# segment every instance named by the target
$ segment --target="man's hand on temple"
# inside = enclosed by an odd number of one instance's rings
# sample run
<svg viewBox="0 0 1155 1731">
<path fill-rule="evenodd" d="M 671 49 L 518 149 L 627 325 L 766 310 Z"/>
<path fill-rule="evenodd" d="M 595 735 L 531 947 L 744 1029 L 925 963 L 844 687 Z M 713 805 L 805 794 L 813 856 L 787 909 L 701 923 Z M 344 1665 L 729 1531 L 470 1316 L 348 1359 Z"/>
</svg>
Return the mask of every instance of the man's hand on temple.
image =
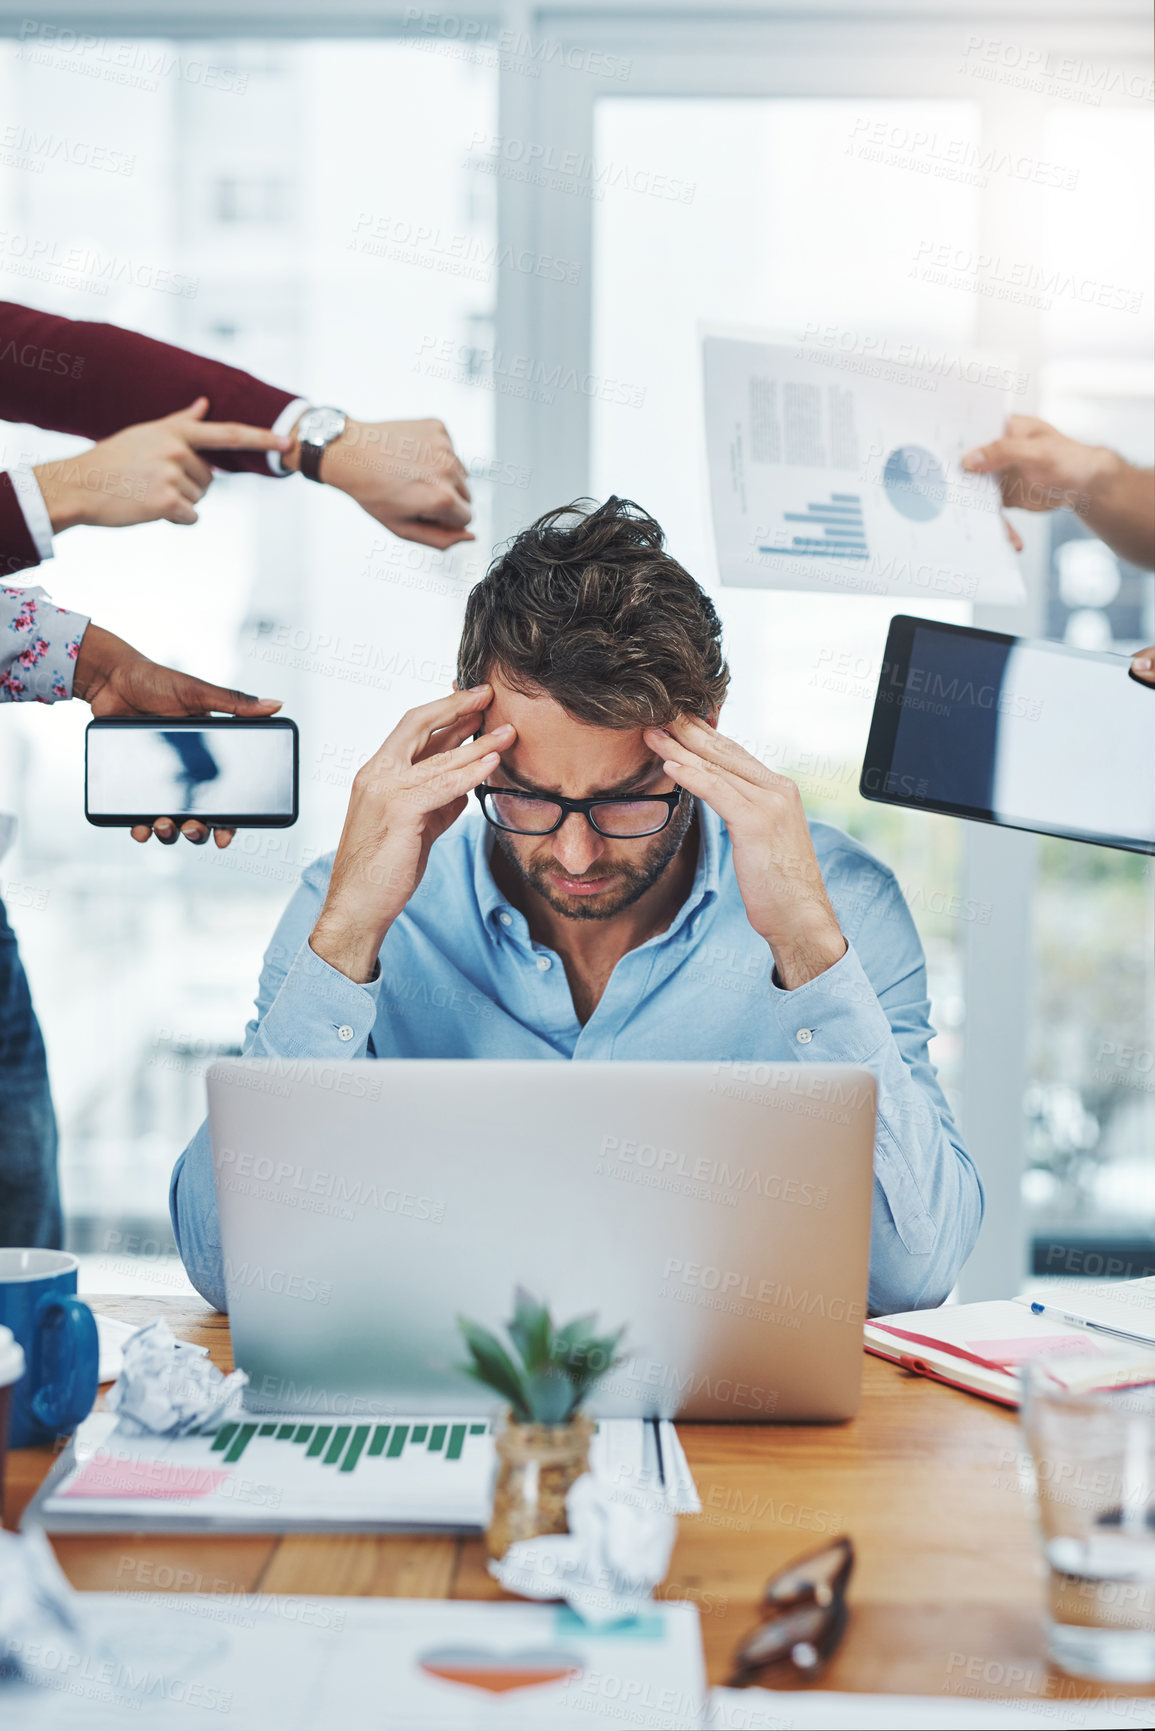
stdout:
<svg viewBox="0 0 1155 1731">
<path fill-rule="evenodd" d="M 35 473 L 55 533 L 79 524 L 119 527 L 160 520 L 188 526 L 198 520 L 195 508 L 213 480 L 212 469 L 199 452 L 216 449 L 286 451 L 289 441 L 265 428 L 206 421 L 209 399 L 201 396 L 185 409 L 155 421 L 130 426 L 72 457 L 36 466 Z"/>
<path fill-rule="evenodd" d="M 492 772 L 517 735 L 509 724 L 474 739 L 481 715 L 492 699 L 491 686 L 485 685 L 410 710 L 372 758 L 357 773 L 323 909 L 309 941 L 315 954 L 352 980 L 363 984 L 373 976 L 383 938 L 422 880 L 431 846 L 465 810 L 468 794 Z"/>
<path fill-rule="evenodd" d="M 89 704 L 95 717 L 142 716 L 186 717 L 218 712 L 247 717 L 266 717 L 280 709 L 280 700 L 261 699 L 210 683 L 153 662 L 120 638 L 90 623 L 80 643 L 73 684 L 73 695 Z M 158 817 L 151 826 L 135 826 L 130 833 L 142 843 L 153 834 L 167 846 L 176 842 L 178 831 L 171 817 Z M 183 825 L 180 833 L 197 846 L 208 840 L 209 828 L 193 819 Z M 229 846 L 235 831 L 217 828 L 213 833 L 218 848 Z"/>
<path fill-rule="evenodd" d="M 695 717 L 682 716 L 667 729 L 647 728 L 643 735 L 648 746 L 663 759 L 664 769 L 678 784 L 706 802 L 725 822 L 731 841 L 736 878 L 749 921 L 773 951 L 779 982 L 788 990 L 804 984 L 840 960 L 847 947 L 825 889 L 796 783 L 770 770 L 740 746 Z"/>
<path fill-rule="evenodd" d="M 442 422 L 435 419 L 368 423 L 349 420 L 345 433 L 326 448 L 320 462 L 321 480 L 348 493 L 366 512 L 398 536 L 442 550 L 475 537 L 466 529 L 471 519 L 471 498 L 465 469 Z M 294 440 L 283 460 L 288 469 L 299 467 L 299 450 Z"/>
</svg>

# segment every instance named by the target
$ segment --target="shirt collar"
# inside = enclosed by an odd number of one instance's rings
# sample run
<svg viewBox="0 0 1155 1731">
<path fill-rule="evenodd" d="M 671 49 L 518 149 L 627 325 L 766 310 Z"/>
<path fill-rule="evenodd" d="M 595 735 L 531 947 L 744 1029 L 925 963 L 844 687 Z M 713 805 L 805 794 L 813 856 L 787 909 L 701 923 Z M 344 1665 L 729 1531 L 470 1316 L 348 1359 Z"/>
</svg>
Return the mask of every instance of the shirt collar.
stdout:
<svg viewBox="0 0 1155 1731">
<path fill-rule="evenodd" d="M 696 799 L 695 804 L 698 822 L 699 850 L 694 879 L 689 893 L 665 932 L 659 935 L 659 942 L 671 937 L 701 908 L 709 905 L 718 895 L 724 838 L 721 821 L 711 808 Z M 525 927 L 524 917 L 503 896 L 493 877 L 491 859 L 495 838 L 484 818 L 471 816 L 473 885 L 478 911 L 486 929 L 492 931 L 495 921 L 505 925 L 513 923 L 522 931 Z"/>
</svg>

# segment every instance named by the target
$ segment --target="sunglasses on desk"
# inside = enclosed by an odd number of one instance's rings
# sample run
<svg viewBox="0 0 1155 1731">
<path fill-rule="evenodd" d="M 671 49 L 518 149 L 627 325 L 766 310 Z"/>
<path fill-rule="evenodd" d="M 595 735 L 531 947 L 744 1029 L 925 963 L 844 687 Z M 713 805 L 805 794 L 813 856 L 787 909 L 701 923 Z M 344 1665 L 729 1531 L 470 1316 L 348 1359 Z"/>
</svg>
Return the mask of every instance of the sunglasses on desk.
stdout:
<svg viewBox="0 0 1155 1731">
<path fill-rule="evenodd" d="M 681 799 L 681 790 L 661 795 L 614 795 L 578 800 L 556 796 L 482 785 L 473 790 L 490 825 L 511 834 L 542 836 L 556 832 L 571 812 L 581 813 L 596 832 L 609 839 L 637 839 L 654 835 L 667 828 Z"/>
<path fill-rule="evenodd" d="M 817 1551 L 805 1554 L 769 1579 L 763 1593 L 760 1624 L 746 1636 L 735 1653 L 729 1687 L 744 1687 L 758 1682 L 770 1666 L 787 1662 L 795 1673 L 808 1680 L 819 1675 L 842 1639 L 849 1618 L 845 1592 L 854 1566 L 854 1550 L 850 1537 L 843 1536 Z"/>
</svg>

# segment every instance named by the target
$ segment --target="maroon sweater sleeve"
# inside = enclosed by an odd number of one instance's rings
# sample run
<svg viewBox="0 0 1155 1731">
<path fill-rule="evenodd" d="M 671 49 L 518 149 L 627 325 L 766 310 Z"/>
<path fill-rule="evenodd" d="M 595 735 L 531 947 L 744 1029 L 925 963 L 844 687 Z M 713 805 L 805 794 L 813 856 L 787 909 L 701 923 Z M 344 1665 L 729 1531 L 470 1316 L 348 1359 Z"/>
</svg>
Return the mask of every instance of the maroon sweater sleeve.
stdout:
<svg viewBox="0 0 1155 1731">
<path fill-rule="evenodd" d="M 40 554 L 30 533 L 20 504 L 8 474 L 0 470 L 0 584 L 17 571 L 40 564 Z"/>
<path fill-rule="evenodd" d="M 299 393 L 277 389 L 235 368 L 109 324 L 72 320 L 0 301 L 0 418 L 99 440 L 135 423 L 157 419 L 186 406 L 202 394 L 210 399 L 207 419 L 268 427 Z M 214 467 L 270 474 L 266 452 L 211 452 Z M 8 509 L 20 510 L 8 487 L 7 502 L 0 496 L 0 560 L 16 543 L 5 531 Z M 29 564 L 37 562 L 34 546 Z"/>
</svg>

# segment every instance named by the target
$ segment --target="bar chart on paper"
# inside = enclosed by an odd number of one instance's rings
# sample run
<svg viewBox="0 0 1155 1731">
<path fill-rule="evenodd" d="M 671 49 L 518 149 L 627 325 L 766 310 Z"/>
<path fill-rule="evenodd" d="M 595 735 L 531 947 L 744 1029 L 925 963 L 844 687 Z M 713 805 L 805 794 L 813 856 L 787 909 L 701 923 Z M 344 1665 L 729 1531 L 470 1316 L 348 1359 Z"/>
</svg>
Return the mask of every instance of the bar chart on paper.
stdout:
<svg viewBox="0 0 1155 1731">
<path fill-rule="evenodd" d="M 118 1522 L 129 1512 L 134 1519 L 178 1529 L 229 1526 L 251 1530 L 271 1525 L 340 1523 L 466 1529 L 482 1526 L 487 1518 L 495 1457 L 490 1423 L 482 1420 L 304 1420 L 300 1414 L 248 1417 L 242 1415 L 208 1432 L 177 1437 L 131 1436 L 116 1428 L 93 1446 L 78 1446 L 76 1468 L 54 1485 L 44 1504 L 46 1521 L 80 1522 L 87 1530 L 102 1516 Z"/>
<path fill-rule="evenodd" d="M 294 1530 L 339 1526 L 389 1530 L 476 1530 L 488 1521 L 497 1458 L 492 1425 L 476 1418 L 308 1419 L 299 1414 L 239 1414 L 209 1431 L 177 1437 L 132 1435 L 116 1425 L 115 1414 L 100 1413 L 87 1420 L 38 1501 L 38 1514 L 49 1531 L 113 1531 L 150 1525 L 159 1530 Z M 672 1423 L 662 1420 L 660 1450 L 651 1424 L 638 1420 L 601 1420 L 591 1443 L 591 1470 L 615 1480 L 641 1484 L 654 1479 L 659 1462 L 670 1508 L 694 1509 L 698 1500 Z"/>
<path fill-rule="evenodd" d="M 788 553 L 793 557 L 839 558 L 851 560 L 868 558 L 868 548 L 861 496 L 855 493 L 831 492 L 826 500 L 809 501 L 803 509 L 783 512 L 784 530 L 778 543 L 758 546 L 761 554 Z"/>
<path fill-rule="evenodd" d="M 929 361 L 857 370 L 835 350 L 754 334 L 705 331 L 702 342 L 706 453 L 718 575 L 723 584 L 741 587 L 1019 604 L 1026 593 L 1000 513 L 1000 497 L 993 479 L 963 468 L 964 453 L 998 435 L 1004 414 L 999 390 L 976 381 L 970 360 L 943 376 Z"/>
</svg>

